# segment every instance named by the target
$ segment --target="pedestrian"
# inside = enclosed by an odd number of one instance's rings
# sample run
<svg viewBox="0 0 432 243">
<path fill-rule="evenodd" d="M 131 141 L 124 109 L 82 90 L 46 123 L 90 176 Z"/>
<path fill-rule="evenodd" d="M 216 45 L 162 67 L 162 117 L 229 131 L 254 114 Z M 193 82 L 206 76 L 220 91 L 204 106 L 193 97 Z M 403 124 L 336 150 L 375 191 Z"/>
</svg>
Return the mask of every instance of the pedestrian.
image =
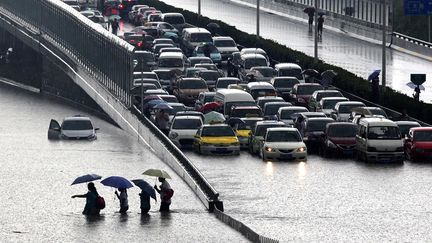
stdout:
<svg viewBox="0 0 432 243">
<path fill-rule="evenodd" d="M 398 119 L 400 121 L 410 120 L 409 119 L 409 117 L 407 113 L 407 109 L 405 108 L 403 108 L 402 112 Z"/>
<path fill-rule="evenodd" d="M 119 24 L 117 20 L 118 19 L 114 19 L 114 20 L 111 25 L 112 31 L 113 34 L 116 35 L 117 35 L 118 30 L 119 28 Z"/>
<path fill-rule="evenodd" d="M 318 36 L 322 37 L 323 26 L 324 20 L 323 14 L 320 14 L 319 18 L 318 19 Z"/>
<path fill-rule="evenodd" d="M 309 32 L 312 32 L 312 28 L 314 20 L 315 11 L 308 11 L 308 13 L 307 13 L 309 18 L 308 21 L 309 28 Z"/>
<path fill-rule="evenodd" d="M 165 110 L 161 109 L 157 112 L 155 119 L 157 127 L 166 135 L 168 135 L 169 129 L 168 125 L 169 119 L 169 115 Z"/>
<path fill-rule="evenodd" d="M 129 208 L 128 201 L 127 189 L 125 188 L 119 188 L 116 192 L 115 190 L 115 195 L 116 195 L 120 202 L 120 210 L 119 212 L 123 214 L 127 212 Z M 119 190 L 120 194 L 118 194 L 118 192 Z"/>
<path fill-rule="evenodd" d="M 150 199 L 150 194 L 143 190 L 139 194 L 140 198 L 140 202 L 141 214 L 147 214 L 151 208 Z"/>
<path fill-rule="evenodd" d="M 97 199 L 99 195 L 94 184 L 95 183 L 90 182 L 89 184 L 88 182 L 88 191 L 86 194 L 78 195 L 73 195 L 72 198 L 86 198 L 86 203 L 83 211 L 82 214 L 87 215 L 99 215 L 100 211 L 100 210 L 97 206 Z"/>
<path fill-rule="evenodd" d="M 166 180 L 165 178 L 159 177 L 158 179 L 160 183 L 161 181 L 160 189 L 155 185 L 154 187 L 156 191 L 160 194 L 161 201 L 160 210 L 158 211 L 163 212 L 169 212 L 170 210 L 169 208 L 171 203 L 171 199 L 173 195 L 174 191 L 172 189 L 170 185 Z"/>
<path fill-rule="evenodd" d="M 375 77 L 375 78 L 371 80 L 372 92 L 372 101 L 376 103 L 379 103 L 379 98 L 380 94 L 379 89 L 379 76 Z"/>
<path fill-rule="evenodd" d="M 420 91 L 419 85 L 418 84 L 414 90 L 415 91 L 413 95 L 414 100 L 418 101 L 417 102 L 419 101 Z"/>
</svg>

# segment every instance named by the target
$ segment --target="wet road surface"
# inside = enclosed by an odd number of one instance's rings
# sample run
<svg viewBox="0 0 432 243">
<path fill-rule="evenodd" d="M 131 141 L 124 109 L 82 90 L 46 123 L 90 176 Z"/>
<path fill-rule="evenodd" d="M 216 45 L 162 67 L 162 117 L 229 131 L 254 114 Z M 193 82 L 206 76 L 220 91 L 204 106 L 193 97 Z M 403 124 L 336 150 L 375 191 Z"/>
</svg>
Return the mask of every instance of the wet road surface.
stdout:
<svg viewBox="0 0 432 243">
<path fill-rule="evenodd" d="M 430 201 L 432 177 L 432 164 L 415 164 L 407 162 L 403 165 L 369 165 L 349 159 L 324 159 L 315 155 L 309 156 L 307 162 L 265 162 L 243 150 L 240 156 L 229 157 L 201 156 L 190 151 L 185 154 L 193 161 L 210 182 L 223 196 L 225 211 L 235 218 L 240 220 L 261 234 L 278 239 L 284 242 L 290 241 L 313 242 L 432 242 L 432 236 L 432 205 Z"/>
<path fill-rule="evenodd" d="M 381 69 L 382 50 L 380 45 L 375 44 L 350 37 L 342 33 L 337 33 L 324 29 L 322 41 L 319 44 L 319 58 L 328 63 L 340 66 L 366 79 L 373 70 Z M 410 81 L 410 73 L 427 73 L 427 81 L 424 85 L 427 91 L 422 91 L 420 98 L 426 102 L 432 102 L 432 72 L 430 68 L 432 66 L 432 62 L 395 50 L 387 49 L 387 86 L 391 87 L 396 90 L 411 96 L 414 91 L 405 85 Z M 314 44 L 312 34 L 308 32 L 307 23 L 299 22 L 286 18 L 277 15 L 261 12 L 261 19 L 260 29 L 261 35 L 265 38 L 272 39 L 291 48 L 305 53 L 310 56 L 314 56 Z M 236 4 L 228 0 L 207 0 L 202 2 L 201 9 L 202 15 L 223 21 L 238 28 L 243 31 L 250 33 L 255 33 L 256 29 L 256 10 L 251 8 Z M 181 8 L 197 12 L 197 0 L 164 0 L 165 3 Z"/>
<path fill-rule="evenodd" d="M 1 174 L 0 179 L 1 194 L 0 207 L 2 208 L 0 234 L 0 242 L 186 242 L 225 242 L 229 241 L 240 242 L 246 241 L 241 235 L 222 223 L 206 211 L 202 204 L 182 180 L 165 164 L 137 143 L 135 139 L 120 129 L 90 114 L 43 96 L 0 84 L 0 151 Z M 140 174 L 148 168 L 159 168 L 167 170 L 173 178 L 170 182 L 175 192 L 171 208 L 173 212 L 167 215 L 161 215 L 158 211 L 160 205 L 151 200 L 152 207 L 149 216 L 141 216 L 139 206 L 138 188 L 128 189 L 130 210 L 126 217 L 115 212 L 119 210 L 119 202 L 114 195 L 114 190 L 96 183 L 97 190 L 105 198 L 107 206 L 102 212 L 102 216 L 94 220 L 86 219 L 81 213 L 86 200 L 81 198 L 71 199 L 71 195 L 86 193 L 86 184 L 69 186 L 75 177 L 88 173 L 96 173 L 103 176 L 118 175 L 131 179 L 142 178 L 153 184 L 155 180 Z M 47 141 L 47 128 L 51 118 L 61 119 L 74 114 L 89 115 L 95 126 L 100 128 L 97 141 Z"/>
</svg>

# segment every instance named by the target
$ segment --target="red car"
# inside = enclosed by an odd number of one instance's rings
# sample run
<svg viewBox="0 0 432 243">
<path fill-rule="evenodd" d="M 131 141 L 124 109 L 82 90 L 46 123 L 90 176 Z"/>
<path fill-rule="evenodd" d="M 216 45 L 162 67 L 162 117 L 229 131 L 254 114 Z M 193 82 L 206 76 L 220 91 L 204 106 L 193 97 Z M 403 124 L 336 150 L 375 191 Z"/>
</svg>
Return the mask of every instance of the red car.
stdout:
<svg viewBox="0 0 432 243">
<path fill-rule="evenodd" d="M 417 161 L 421 159 L 432 159 L 432 127 L 419 127 L 415 128 L 411 128 L 405 140 L 404 144 L 404 148 L 405 154 L 408 159 L 412 161 Z"/>
<path fill-rule="evenodd" d="M 338 156 L 353 156 L 354 151 L 356 146 L 357 125 L 353 123 L 341 122 L 334 122 L 326 125 L 326 129 L 321 141 L 319 151 L 321 155 L 325 157 L 329 157 L 333 155 Z"/>
</svg>

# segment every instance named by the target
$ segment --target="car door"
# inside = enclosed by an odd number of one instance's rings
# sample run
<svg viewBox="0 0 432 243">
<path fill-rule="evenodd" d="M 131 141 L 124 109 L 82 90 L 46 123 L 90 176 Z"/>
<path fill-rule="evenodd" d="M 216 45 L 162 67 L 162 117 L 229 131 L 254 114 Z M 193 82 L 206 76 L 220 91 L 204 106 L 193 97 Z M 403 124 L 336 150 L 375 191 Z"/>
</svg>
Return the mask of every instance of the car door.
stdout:
<svg viewBox="0 0 432 243">
<path fill-rule="evenodd" d="M 411 155 L 413 143 L 413 133 L 412 131 L 408 131 L 410 132 L 408 133 L 406 138 L 405 139 L 404 143 L 405 151 L 406 154 L 410 154 Z"/>
<path fill-rule="evenodd" d="M 362 125 L 360 125 L 359 131 L 357 135 L 356 136 L 356 146 L 358 151 L 365 152 L 367 151 L 367 130 L 366 126 Z"/>
<path fill-rule="evenodd" d="M 51 120 L 49 126 L 48 135 L 48 139 L 59 139 L 60 137 L 61 131 L 61 127 L 59 123 L 56 120 L 52 119 Z"/>
</svg>

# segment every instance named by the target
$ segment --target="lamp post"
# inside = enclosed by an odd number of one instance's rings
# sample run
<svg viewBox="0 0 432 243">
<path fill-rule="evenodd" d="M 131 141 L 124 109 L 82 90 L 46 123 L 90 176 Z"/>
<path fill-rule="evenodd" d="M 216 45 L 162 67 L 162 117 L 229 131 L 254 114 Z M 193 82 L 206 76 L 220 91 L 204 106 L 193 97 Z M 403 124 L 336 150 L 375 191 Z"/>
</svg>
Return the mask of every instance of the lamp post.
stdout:
<svg viewBox="0 0 432 243">
<path fill-rule="evenodd" d="M 318 0 L 315 0 L 314 5 L 315 9 L 314 18 L 315 27 L 314 25 L 315 32 L 314 37 L 314 63 L 318 63 L 318 6 Z"/>
<path fill-rule="evenodd" d="M 382 0 L 383 7 L 382 8 L 382 73 L 381 77 L 382 83 L 382 87 L 385 92 L 386 80 L 386 19 L 387 13 L 386 0 Z"/>
<path fill-rule="evenodd" d="M 198 0 L 198 15 L 201 16 L 201 0 Z"/>
<path fill-rule="evenodd" d="M 256 0 L 256 36 L 258 40 L 260 37 L 260 5 L 259 1 L 261 0 Z"/>
</svg>

